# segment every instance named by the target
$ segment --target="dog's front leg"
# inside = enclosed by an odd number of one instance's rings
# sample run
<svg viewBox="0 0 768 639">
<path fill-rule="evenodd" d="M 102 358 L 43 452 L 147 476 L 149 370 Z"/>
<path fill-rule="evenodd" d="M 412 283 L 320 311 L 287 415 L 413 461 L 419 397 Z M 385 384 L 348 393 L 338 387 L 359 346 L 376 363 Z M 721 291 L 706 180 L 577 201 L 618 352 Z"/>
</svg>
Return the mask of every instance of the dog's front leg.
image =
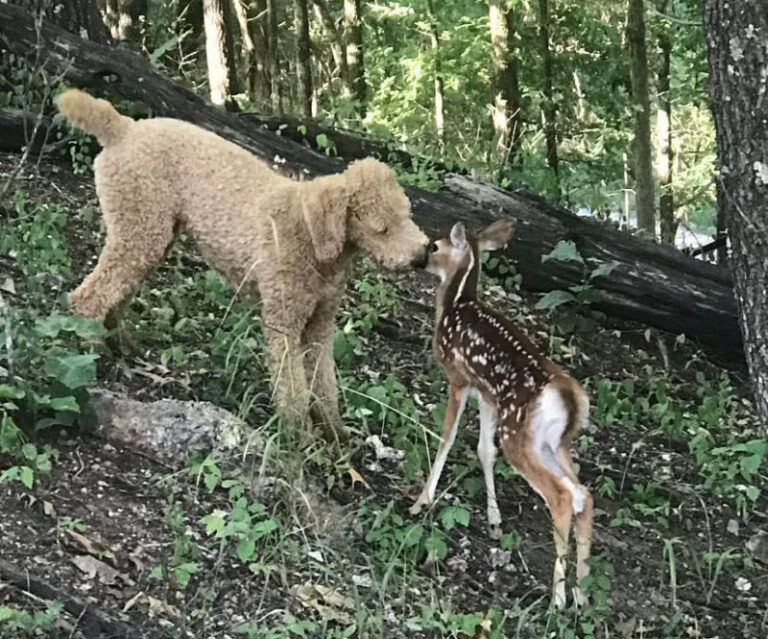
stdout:
<svg viewBox="0 0 768 639">
<path fill-rule="evenodd" d="M 320 303 L 306 326 L 301 342 L 307 353 L 305 365 L 311 397 L 311 406 L 310 410 L 313 421 L 323 428 L 326 438 L 330 441 L 346 441 L 350 436 L 342 421 L 338 404 L 338 394 L 335 365 L 333 354 L 333 343 L 335 324 L 335 316 L 339 300 L 335 299 L 330 301 Z"/>
<path fill-rule="evenodd" d="M 274 397 L 278 413 L 287 425 L 301 435 L 307 427 L 310 398 L 304 367 L 304 353 L 301 346 L 300 331 L 289 327 L 264 323 L 263 332 L 269 355 L 270 371 L 274 389 Z"/>
</svg>

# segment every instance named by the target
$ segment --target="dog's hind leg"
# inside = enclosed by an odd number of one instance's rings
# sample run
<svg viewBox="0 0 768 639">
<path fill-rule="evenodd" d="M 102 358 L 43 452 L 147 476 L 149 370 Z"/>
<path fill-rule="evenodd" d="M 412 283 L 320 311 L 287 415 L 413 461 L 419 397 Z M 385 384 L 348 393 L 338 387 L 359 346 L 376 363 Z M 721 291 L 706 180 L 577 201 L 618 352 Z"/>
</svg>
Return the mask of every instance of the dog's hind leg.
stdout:
<svg viewBox="0 0 768 639">
<path fill-rule="evenodd" d="M 342 422 L 338 405 L 338 394 L 335 365 L 333 354 L 333 341 L 335 325 L 335 316 L 339 301 L 335 300 L 320 303 L 306 326 L 301 340 L 306 353 L 305 365 L 311 397 L 310 413 L 314 422 L 323 429 L 326 437 L 330 442 L 345 441 L 350 437 Z"/>
<path fill-rule="evenodd" d="M 107 241 L 95 268 L 69 297 L 70 306 L 75 314 L 103 321 L 108 313 L 132 292 L 143 277 L 163 256 L 166 248 L 174 236 L 174 222 L 171 216 L 158 215 L 150 218 L 141 211 L 123 211 L 115 215 L 104 209 L 104 217 L 107 227 Z"/>
</svg>

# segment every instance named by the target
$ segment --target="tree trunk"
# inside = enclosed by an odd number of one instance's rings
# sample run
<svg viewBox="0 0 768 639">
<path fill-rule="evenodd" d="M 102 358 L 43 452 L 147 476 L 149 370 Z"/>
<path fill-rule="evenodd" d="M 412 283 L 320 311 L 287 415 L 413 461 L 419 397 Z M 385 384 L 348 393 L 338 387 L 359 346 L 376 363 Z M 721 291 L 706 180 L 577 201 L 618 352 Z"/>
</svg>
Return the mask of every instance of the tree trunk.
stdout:
<svg viewBox="0 0 768 639">
<path fill-rule="evenodd" d="M 539 24 L 539 38 L 540 52 L 543 68 L 543 92 L 544 102 L 543 106 L 544 126 L 546 142 L 546 154 L 547 162 L 554 172 L 556 183 L 556 189 L 559 193 L 558 179 L 559 175 L 559 160 L 558 153 L 556 119 L 557 107 L 553 98 L 553 71 L 549 37 L 549 19 L 548 0 L 539 0 L 539 12 L 538 16 Z"/>
<path fill-rule="evenodd" d="M 309 30 L 309 18 L 307 0 L 293 0 L 296 37 L 296 66 L 297 88 L 297 102 L 299 115 L 308 119 L 312 117 L 312 101 L 313 91 L 311 69 L 311 52 Z"/>
<path fill-rule="evenodd" d="M 223 6 L 223 0 L 203 0 L 205 38 L 206 42 L 206 56 L 210 96 L 211 101 L 215 106 L 226 106 L 231 100 L 230 70 L 227 59 L 225 29 Z"/>
<path fill-rule="evenodd" d="M 255 92 L 257 84 L 255 80 L 256 76 L 256 62 L 254 38 L 257 30 L 249 25 L 249 18 L 246 5 L 243 4 L 243 0 L 231 0 L 233 15 L 236 20 L 240 35 L 240 67 L 246 80 L 246 87 L 249 92 Z"/>
<path fill-rule="evenodd" d="M 754 388 L 754 397 L 765 429 L 768 434 L 768 214 L 768 128 L 766 124 L 766 70 L 768 66 L 768 51 L 765 46 L 768 35 L 768 14 L 764 0 L 705 0 L 705 27 L 708 50 L 711 106 L 715 124 L 719 159 L 718 189 L 718 206 L 723 211 L 732 247 L 730 264 L 734 275 L 735 290 L 746 358 Z"/>
<path fill-rule="evenodd" d="M 230 95 L 235 95 L 243 92 L 244 88 L 239 73 L 241 69 L 240 58 L 239 52 L 242 52 L 241 36 L 237 18 L 233 4 L 235 3 L 230 0 L 222 0 L 222 7 L 224 23 L 225 49 L 230 90 Z M 227 107 L 236 110 L 235 100 L 231 100 Z"/>
<path fill-rule="evenodd" d="M 489 14 L 491 49 L 491 68 L 492 122 L 497 138 L 496 151 L 501 155 L 504 162 L 509 161 L 514 162 L 519 150 L 521 132 L 520 119 L 521 100 L 518 73 L 518 62 L 516 49 L 517 23 L 515 11 L 507 8 L 506 0 L 489 0 Z"/>
<path fill-rule="evenodd" d="M 329 39 L 331 51 L 336 67 L 336 73 L 347 83 L 349 75 L 347 65 L 347 61 L 341 36 L 334 20 L 327 5 L 324 0 L 313 0 L 316 14 L 320 21 Z"/>
<path fill-rule="evenodd" d="M 651 237 L 655 237 L 655 215 L 652 158 L 647 52 L 643 0 L 629 0 L 627 26 L 627 33 L 630 46 L 630 65 L 632 88 L 632 98 L 635 118 L 633 147 L 637 219 L 639 228 L 647 232 Z"/>
<path fill-rule="evenodd" d="M 268 41 L 267 51 L 268 61 L 267 66 L 270 82 L 270 102 L 273 113 L 278 115 L 282 114 L 282 99 L 280 81 L 280 71 L 278 45 L 279 43 L 278 31 L 277 0 L 266 0 L 268 23 Z"/>
<path fill-rule="evenodd" d="M 349 76 L 348 83 L 352 94 L 358 104 L 358 108 L 361 118 L 365 119 L 366 109 L 366 87 L 364 67 L 363 40 L 361 6 L 360 0 L 344 0 L 344 17 L 347 65 Z"/>
<path fill-rule="evenodd" d="M 429 20 L 430 40 L 430 44 L 433 51 L 434 63 L 434 114 L 436 131 L 441 148 L 444 142 L 445 132 L 444 95 L 444 82 L 441 68 L 439 30 L 437 19 L 435 14 L 432 0 L 428 0 L 427 5 Z"/>
<path fill-rule="evenodd" d="M 661 26 L 661 31 L 658 41 L 660 52 L 660 62 L 657 80 L 658 99 L 657 122 L 657 170 L 659 182 L 659 214 L 661 230 L 661 240 L 667 244 L 674 245 L 677 227 L 674 214 L 673 181 L 671 100 L 670 91 L 670 77 L 671 45 L 669 27 L 666 23 Z M 666 13 L 668 2 L 664 0 L 660 9 L 661 13 Z"/>
<path fill-rule="evenodd" d="M 506 253 L 522 275 L 525 288 L 532 291 L 560 290 L 583 283 L 584 269 L 582 263 L 550 260 L 542 263 L 541 256 L 550 252 L 561 240 L 573 240 L 587 264 L 619 263 L 609 277 L 597 277 L 590 281 L 599 295 L 591 307 L 615 316 L 634 320 L 675 333 L 682 332 L 736 366 L 744 361 L 730 275 L 726 270 L 690 258 L 667 246 L 644 241 L 593 220 L 581 218 L 525 192 L 510 192 L 460 176 L 448 176 L 445 190 L 436 193 L 413 187 L 405 189 L 411 201 L 414 220 L 430 234 L 443 230 L 447 219 L 464 221 L 473 228 L 481 227 L 497 215 L 511 216 L 521 221 Z M 32 18 L 23 10 L 0 3 L 0 47 L 18 55 L 32 55 L 39 48 L 48 73 L 61 74 L 68 83 L 98 91 L 108 89 L 112 94 L 145 104 L 155 115 L 180 118 L 206 128 L 244 148 L 282 172 L 303 178 L 340 172 L 345 166 L 341 160 L 320 154 L 267 131 L 260 124 L 206 105 L 203 100 L 187 89 L 164 78 L 141 57 L 121 48 L 107 48 L 78 38 L 51 24 L 43 25 L 39 39 Z"/>
</svg>

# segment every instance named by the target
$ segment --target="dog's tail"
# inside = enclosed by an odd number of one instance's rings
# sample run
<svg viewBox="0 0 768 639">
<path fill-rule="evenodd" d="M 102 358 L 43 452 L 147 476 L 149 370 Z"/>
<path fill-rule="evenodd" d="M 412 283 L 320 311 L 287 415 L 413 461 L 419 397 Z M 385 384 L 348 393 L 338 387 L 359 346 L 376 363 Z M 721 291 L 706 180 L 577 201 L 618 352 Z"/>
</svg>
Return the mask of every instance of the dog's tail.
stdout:
<svg viewBox="0 0 768 639">
<path fill-rule="evenodd" d="M 118 113 L 110 103 L 105 100 L 95 98 L 85 92 L 75 89 L 69 89 L 58 97 L 58 107 L 61 114 L 75 126 L 95 136 L 102 146 L 106 147 L 117 143 L 123 136 L 133 120 Z"/>
</svg>

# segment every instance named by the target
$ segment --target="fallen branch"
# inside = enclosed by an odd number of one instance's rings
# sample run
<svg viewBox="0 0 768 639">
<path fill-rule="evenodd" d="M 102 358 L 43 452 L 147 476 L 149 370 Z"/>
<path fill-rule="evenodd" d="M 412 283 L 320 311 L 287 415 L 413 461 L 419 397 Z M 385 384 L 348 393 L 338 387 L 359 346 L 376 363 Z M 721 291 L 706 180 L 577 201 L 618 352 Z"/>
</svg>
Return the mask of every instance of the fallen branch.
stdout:
<svg viewBox="0 0 768 639">
<path fill-rule="evenodd" d="M 28 570 L 20 568 L 8 562 L 0 560 L 0 580 L 8 583 L 21 590 L 32 594 L 47 601 L 58 601 L 64 609 L 78 620 L 78 628 L 86 637 L 101 638 L 108 637 L 132 639 L 138 639 L 145 635 L 105 612 L 99 610 L 92 605 L 77 597 L 69 594 L 32 576 Z"/>
</svg>

